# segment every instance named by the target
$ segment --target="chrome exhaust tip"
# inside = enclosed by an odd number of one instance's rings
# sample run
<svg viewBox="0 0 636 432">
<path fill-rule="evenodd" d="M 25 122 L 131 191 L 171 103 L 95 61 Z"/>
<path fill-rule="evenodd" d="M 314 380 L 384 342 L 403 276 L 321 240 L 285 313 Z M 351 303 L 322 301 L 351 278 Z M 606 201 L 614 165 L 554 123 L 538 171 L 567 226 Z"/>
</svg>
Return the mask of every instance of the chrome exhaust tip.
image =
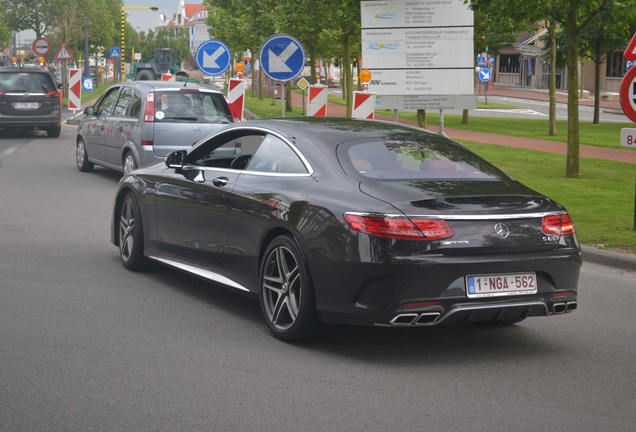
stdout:
<svg viewBox="0 0 636 432">
<path fill-rule="evenodd" d="M 566 311 L 569 312 L 576 310 L 578 305 L 577 301 L 571 301 L 566 303 Z"/>
<path fill-rule="evenodd" d="M 567 307 L 566 303 L 560 302 L 562 303 L 557 303 L 553 304 L 552 308 L 552 312 L 555 314 L 561 314 L 566 312 L 567 311 Z"/>
<path fill-rule="evenodd" d="M 432 312 L 428 313 L 423 313 L 419 316 L 415 322 L 415 325 L 428 325 L 433 323 L 440 317 L 441 313 L 439 312 Z"/>
<path fill-rule="evenodd" d="M 407 314 L 400 314 L 394 317 L 390 322 L 391 325 L 398 326 L 408 326 L 413 324 L 418 317 L 418 314 L 413 313 L 409 313 Z"/>
</svg>

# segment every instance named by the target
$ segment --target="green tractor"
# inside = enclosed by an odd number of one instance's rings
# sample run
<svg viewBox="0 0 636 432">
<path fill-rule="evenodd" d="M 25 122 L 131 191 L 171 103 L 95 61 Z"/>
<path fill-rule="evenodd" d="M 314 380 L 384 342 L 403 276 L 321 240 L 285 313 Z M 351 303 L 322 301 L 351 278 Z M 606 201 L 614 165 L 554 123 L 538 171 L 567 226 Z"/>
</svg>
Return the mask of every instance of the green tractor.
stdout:
<svg viewBox="0 0 636 432">
<path fill-rule="evenodd" d="M 160 80 L 162 74 L 169 74 L 176 75 L 177 79 L 182 79 L 192 77 L 192 73 L 197 71 L 188 71 L 181 68 L 180 56 L 178 51 L 168 48 L 160 48 L 155 50 L 155 55 L 154 60 L 148 61 L 142 61 L 137 63 L 133 63 L 127 78 L 133 80 Z"/>
</svg>

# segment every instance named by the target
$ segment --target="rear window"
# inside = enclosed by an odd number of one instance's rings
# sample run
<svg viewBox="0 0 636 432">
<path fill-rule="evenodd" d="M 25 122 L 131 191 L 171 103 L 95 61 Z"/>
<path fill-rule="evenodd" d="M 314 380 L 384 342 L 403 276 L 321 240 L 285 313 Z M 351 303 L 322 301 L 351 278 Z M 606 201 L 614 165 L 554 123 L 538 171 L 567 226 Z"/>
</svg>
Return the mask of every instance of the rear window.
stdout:
<svg viewBox="0 0 636 432">
<path fill-rule="evenodd" d="M 7 93 L 23 93 L 27 92 L 32 93 L 48 93 L 57 90 L 50 75 L 44 72 L 26 72 L 10 71 L 8 72 L 0 72 L 0 91 Z"/>
<path fill-rule="evenodd" d="M 185 122 L 190 121 L 200 123 L 215 123 L 230 122 L 232 119 L 228 106 L 222 94 L 209 92 L 189 91 L 157 91 L 155 94 L 155 118 L 162 122 Z"/>
<path fill-rule="evenodd" d="M 352 168 L 358 173 L 366 177 L 374 178 L 393 179 L 500 179 L 508 178 L 498 169 L 458 144 L 446 139 L 432 135 L 409 134 L 407 139 L 366 142 L 352 145 L 345 150 L 346 156 Z"/>
</svg>

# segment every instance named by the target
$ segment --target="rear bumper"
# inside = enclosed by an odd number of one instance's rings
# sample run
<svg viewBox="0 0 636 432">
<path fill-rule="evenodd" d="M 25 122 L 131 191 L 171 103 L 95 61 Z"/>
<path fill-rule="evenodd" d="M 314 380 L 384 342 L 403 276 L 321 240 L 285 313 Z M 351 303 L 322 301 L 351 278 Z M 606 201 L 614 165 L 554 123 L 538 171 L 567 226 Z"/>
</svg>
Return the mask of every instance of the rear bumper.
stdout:
<svg viewBox="0 0 636 432">
<path fill-rule="evenodd" d="M 10 128 L 23 129 L 34 128 L 43 129 L 57 127 L 61 127 L 61 118 L 58 111 L 57 115 L 37 116 L 30 117 L 14 116 L 0 116 L 0 128 Z"/>
<path fill-rule="evenodd" d="M 395 261 L 389 264 L 369 263 L 345 263 L 333 261 L 311 261 L 310 268 L 315 287 L 318 313 L 324 321 L 333 323 L 388 326 L 432 325 L 465 322 L 492 321 L 515 321 L 532 316 L 556 315 L 573 311 L 577 306 L 577 293 L 579 274 L 582 261 L 579 249 L 567 249 L 537 254 L 467 256 L 423 255 Z M 535 272 L 537 279 L 537 293 L 529 295 L 513 295 L 492 297 L 468 298 L 466 291 L 466 275 Z"/>
</svg>

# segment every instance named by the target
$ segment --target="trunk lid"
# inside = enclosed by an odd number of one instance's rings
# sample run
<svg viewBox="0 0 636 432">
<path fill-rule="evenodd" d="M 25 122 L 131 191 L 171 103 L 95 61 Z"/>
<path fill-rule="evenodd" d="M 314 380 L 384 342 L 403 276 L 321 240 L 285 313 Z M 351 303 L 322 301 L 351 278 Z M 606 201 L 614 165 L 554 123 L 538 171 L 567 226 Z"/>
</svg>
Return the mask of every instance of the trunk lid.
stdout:
<svg viewBox="0 0 636 432">
<path fill-rule="evenodd" d="M 155 113 L 153 125 L 153 151 L 156 157 L 165 157 L 173 151 L 189 147 L 220 129 L 231 121 L 232 117 L 228 106 L 223 95 L 218 93 L 185 88 L 180 90 L 155 91 Z"/>
<path fill-rule="evenodd" d="M 437 249 L 445 254 L 482 252 L 491 253 L 507 253 L 551 250 L 558 244 L 559 236 L 545 234 L 542 227 L 543 217 L 547 214 L 563 212 L 563 208 L 554 202 L 517 182 L 496 180 L 492 181 L 372 181 L 362 182 L 360 186 L 361 191 L 375 198 L 391 197 L 390 204 L 409 217 L 425 217 L 445 219 L 453 230 L 453 236 L 432 242 Z"/>
</svg>

